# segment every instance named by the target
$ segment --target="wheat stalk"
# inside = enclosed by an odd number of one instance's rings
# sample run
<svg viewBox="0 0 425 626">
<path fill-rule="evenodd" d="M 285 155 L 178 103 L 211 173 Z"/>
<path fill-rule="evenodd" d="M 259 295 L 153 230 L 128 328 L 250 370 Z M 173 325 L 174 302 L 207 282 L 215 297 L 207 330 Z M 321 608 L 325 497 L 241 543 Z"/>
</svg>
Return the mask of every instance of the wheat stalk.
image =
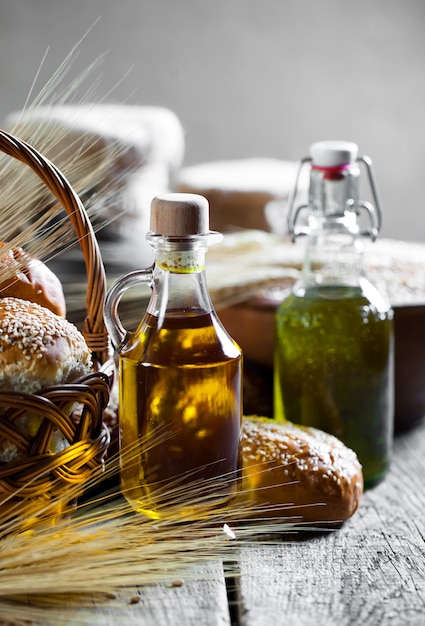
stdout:
<svg viewBox="0 0 425 626">
<path fill-rule="evenodd" d="M 109 493 L 98 494 L 107 479 L 118 475 L 118 459 L 109 459 L 105 474 L 96 474 L 85 487 L 96 494 L 78 506 L 70 516 L 59 520 L 56 512 L 80 495 L 80 487 L 70 488 L 58 500 L 35 503 L 35 516 L 43 521 L 23 531 L 20 516 L 0 513 L 0 616 L 16 624 L 31 624 L 33 619 L 42 619 L 44 623 L 57 624 L 64 611 L 63 602 L 81 607 L 89 589 L 99 602 L 104 601 L 118 589 L 169 581 L 184 572 L 185 578 L 195 576 L 193 566 L 213 560 L 234 561 L 241 546 L 265 536 L 280 536 L 294 527 L 283 517 L 271 524 L 264 516 L 253 525 L 250 519 L 256 515 L 248 504 L 249 494 L 242 493 L 225 508 L 214 510 L 204 500 L 204 484 L 176 485 L 164 497 L 167 504 L 159 520 L 152 520 L 135 513 L 116 488 Z M 77 242 L 67 217 L 59 215 L 57 204 L 46 198 L 44 189 L 36 176 L 20 163 L 3 157 L 0 161 L 0 182 L 2 189 L 0 208 L 2 219 L 0 239 L 8 242 L 9 247 L 23 247 L 32 255 L 46 260 Z M 121 181 L 116 178 L 111 187 L 99 186 L 102 190 L 100 197 L 93 193 L 121 149 L 109 150 L 94 159 L 89 138 L 71 159 L 72 149 L 58 155 L 57 164 L 80 195 L 85 196 L 88 212 L 97 215 L 115 192 Z M 73 83 L 60 89 L 69 63 L 69 57 L 28 108 L 44 104 L 62 104 L 75 98 L 83 83 L 99 65 L 97 61 Z M 25 139 L 42 153 L 62 143 L 64 137 L 59 127 L 52 136 L 42 137 L 36 126 Z M 92 100 L 93 92 L 91 87 L 83 100 Z M 221 486 L 233 477 L 225 476 L 220 479 Z M 276 509 L 270 509 L 270 517 L 283 512 Z M 9 276 L 0 269 L 0 282 Z M 15 130 L 19 137 L 19 121 Z"/>
<path fill-rule="evenodd" d="M 50 524 L 48 518 L 30 530 L 22 532 L 16 526 L 12 533 L 2 537 L 0 545 L 0 615 L 15 619 L 42 619 L 44 624 L 57 624 L 56 620 L 63 619 L 67 611 L 80 610 L 82 623 L 90 624 L 90 613 L 84 622 L 84 607 L 107 605 L 121 593 L 156 583 L 171 583 L 175 578 L 190 580 L 199 576 L 198 566 L 213 561 L 221 560 L 227 564 L 224 575 L 236 576 L 238 571 L 234 568 L 241 547 L 266 538 L 267 542 L 282 540 L 282 535 L 297 528 L 281 517 L 279 523 L 261 519 L 251 524 L 250 516 L 258 513 L 247 504 L 248 493 L 242 493 L 225 507 L 215 510 L 202 500 L 205 485 L 194 482 L 184 486 L 172 486 L 171 491 L 163 495 L 168 504 L 159 520 L 152 520 L 134 512 L 128 503 L 120 497 L 118 489 L 94 496 L 81 504 L 71 517 Z M 115 457 L 107 464 L 107 477 L 115 476 L 118 471 L 118 461 Z M 101 487 L 102 476 L 98 474 L 88 483 L 90 488 Z M 270 516 L 283 513 L 276 508 L 270 508 Z M 220 478 L 222 487 L 232 477 Z M 71 497 L 72 491 L 60 498 Z M 191 514 L 192 504 L 196 514 Z"/>
<path fill-rule="evenodd" d="M 79 105 L 96 106 L 95 94 L 99 79 L 93 78 L 104 60 L 103 54 L 69 84 L 64 80 L 75 56 L 76 46 L 33 100 L 22 112 L 22 119 L 18 118 L 11 129 L 12 134 L 27 142 L 45 156 L 54 155 L 54 161 L 83 201 L 96 231 L 100 230 L 110 222 L 111 217 L 105 217 L 109 204 L 116 195 L 131 170 L 131 166 L 111 176 L 117 160 L 126 151 L 122 144 L 111 139 L 104 145 L 99 142 L 99 137 L 88 133 L 71 141 L 67 127 L 59 123 L 49 127 L 48 133 L 42 119 L 34 120 L 31 124 L 25 123 L 25 116 L 40 107 L 55 107 L 75 102 Z M 1 219 L 0 240 L 8 243 L 2 253 L 13 247 L 23 247 L 32 256 L 47 261 L 59 253 L 72 247 L 78 242 L 68 218 L 35 173 L 24 164 L 0 153 L 0 208 Z M 10 278 L 10 269 L 0 266 L 0 282 Z M 88 81 L 90 85 L 81 96 L 81 91 Z"/>
</svg>

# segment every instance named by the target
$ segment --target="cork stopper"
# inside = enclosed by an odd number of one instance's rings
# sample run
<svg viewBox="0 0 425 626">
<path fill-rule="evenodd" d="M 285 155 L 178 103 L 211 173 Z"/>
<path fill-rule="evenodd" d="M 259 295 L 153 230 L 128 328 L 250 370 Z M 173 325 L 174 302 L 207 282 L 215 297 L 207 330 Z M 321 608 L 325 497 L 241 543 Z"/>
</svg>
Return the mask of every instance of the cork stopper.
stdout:
<svg viewBox="0 0 425 626">
<path fill-rule="evenodd" d="M 155 234 L 174 237 L 209 234 L 209 204 L 206 198 L 197 194 L 175 193 L 169 193 L 156 196 L 151 203 L 150 226 L 151 232 Z"/>
</svg>

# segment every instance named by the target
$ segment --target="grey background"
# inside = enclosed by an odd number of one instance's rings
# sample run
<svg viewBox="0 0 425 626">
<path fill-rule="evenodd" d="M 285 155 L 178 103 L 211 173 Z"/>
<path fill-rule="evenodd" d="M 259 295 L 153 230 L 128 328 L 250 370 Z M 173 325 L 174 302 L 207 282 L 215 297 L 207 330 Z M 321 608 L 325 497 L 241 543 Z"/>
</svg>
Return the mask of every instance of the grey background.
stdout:
<svg viewBox="0 0 425 626">
<path fill-rule="evenodd" d="M 305 155 L 312 140 L 341 138 L 358 142 L 361 152 L 372 156 L 384 207 L 384 236 L 425 241 L 423 174 L 425 87 L 425 1 L 417 0 L 242 0 L 0 0 L 0 119 L 24 106 L 47 48 L 48 52 L 32 91 L 35 96 L 81 38 L 65 80 L 70 82 L 103 53 L 105 57 L 90 85 L 90 99 L 166 106 L 178 113 L 186 133 L 186 163 L 261 156 L 295 160 Z M 87 84 L 76 97 L 87 98 Z"/>
</svg>

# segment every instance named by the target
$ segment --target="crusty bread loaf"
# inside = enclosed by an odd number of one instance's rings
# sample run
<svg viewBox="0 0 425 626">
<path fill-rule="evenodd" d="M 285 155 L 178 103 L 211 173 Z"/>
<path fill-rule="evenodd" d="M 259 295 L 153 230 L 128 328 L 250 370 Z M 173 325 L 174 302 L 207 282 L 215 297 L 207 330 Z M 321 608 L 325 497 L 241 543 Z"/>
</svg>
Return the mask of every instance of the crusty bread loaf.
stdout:
<svg viewBox="0 0 425 626">
<path fill-rule="evenodd" d="M 33 393 L 44 387 L 68 382 L 91 371 L 91 354 L 82 335 L 74 325 L 39 304 L 11 297 L 0 298 L 0 390 Z"/>
<path fill-rule="evenodd" d="M 152 250 L 144 238 L 149 228 L 150 202 L 155 195 L 170 191 L 174 185 L 174 180 L 183 162 L 185 147 L 184 129 L 177 115 L 167 107 L 86 102 L 75 105 L 71 104 L 30 107 L 24 111 L 17 111 L 7 116 L 2 127 L 34 146 L 63 172 L 84 203 L 97 234 L 104 262 L 120 263 L 124 271 L 150 265 L 153 260 Z M 51 199 L 47 188 L 31 193 L 31 213 L 36 215 L 40 207 L 47 206 Z M 126 254 L 121 254 L 125 244 Z"/>
<path fill-rule="evenodd" d="M 287 517 L 289 521 L 296 524 L 300 522 L 316 525 L 337 525 L 348 519 L 357 510 L 363 490 L 363 480 L 362 469 L 355 453 L 335 437 L 317 429 L 299 426 L 290 423 L 253 416 L 244 417 L 242 437 L 243 475 L 243 493 L 247 494 L 254 513 L 261 516 L 272 517 Z"/>
<path fill-rule="evenodd" d="M 15 392 L 33 394 L 44 388 L 74 381 L 92 370 L 91 354 L 83 337 L 76 327 L 65 319 L 36 303 L 12 297 L 0 298 L 0 392 Z M 14 426 L 19 428 L 24 435 L 35 436 L 42 418 L 39 414 L 24 413 L 15 419 Z M 11 462 L 23 458 L 23 452 L 6 437 L 0 437 L 0 462 Z M 52 434 L 49 451 L 56 452 L 67 447 L 68 443 L 56 428 Z M 4 413 L 7 399 L 0 409 L 0 416 Z"/>
<path fill-rule="evenodd" d="M 204 195 L 208 199 L 210 206 L 210 227 L 223 232 L 241 229 L 256 229 L 286 231 L 286 205 L 295 180 L 298 164 L 293 161 L 287 161 L 271 158 L 248 158 L 244 159 L 210 162 L 187 166 L 180 169 L 176 186 L 177 191 Z M 298 187 L 302 190 L 306 190 L 305 176 Z"/>
<path fill-rule="evenodd" d="M 66 313 L 65 299 L 61 282 L 57 276 L 41 261 L 32 257 L 21 248 L 8 248 L 4 242 L 0 242 L 0 276 L 5 275 L 6 279 L 0 282 L 0 297 L 15 297 L 37 303 L 49 309 L 58 315 L 64 317 Z"/>
</svg>

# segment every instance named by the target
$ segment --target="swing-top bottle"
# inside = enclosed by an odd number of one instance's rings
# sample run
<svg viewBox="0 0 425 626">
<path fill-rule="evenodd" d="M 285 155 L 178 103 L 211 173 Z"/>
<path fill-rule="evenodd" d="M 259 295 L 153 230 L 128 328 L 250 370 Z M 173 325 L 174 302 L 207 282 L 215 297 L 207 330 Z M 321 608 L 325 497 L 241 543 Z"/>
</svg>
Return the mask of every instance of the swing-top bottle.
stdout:
<svg viewBox="0 0 425 626">
<path fill-rule="evenodd" d="M 299 174 L 304 166 L 310 166 L 309 203 L 296 209 L 291 204 L 288 219 L 289 229 L 294 238 L 302 234 L 307 235 L 305 258 L 301 276 L 290 294 L 278 307 L 276 315 L 275 385 L 275 417 L 318 428 L 335 435 L 356 452 L 363 467 L 365 486 L 370 487 L 384 477 L 389 464 L 393 427 L 393 312 L 386 298 L 367 279 L 364 269 L 362 235 L 376 238 L 381 224 L 381 210 L 370 159 L 366 157 L 357 158 L 357 146 L 351 142 L 326 141 L 312 144 L 309 157 L 301 161 Z M 359 200 L 360 166 L 363 161 L 366 166 L 376 206 Z M 359 228 L 364 216 L 368 216 L 369 226 L 364 232 Z M 307 219 L 300 226 L 303 214 Z"/>
</svg>

